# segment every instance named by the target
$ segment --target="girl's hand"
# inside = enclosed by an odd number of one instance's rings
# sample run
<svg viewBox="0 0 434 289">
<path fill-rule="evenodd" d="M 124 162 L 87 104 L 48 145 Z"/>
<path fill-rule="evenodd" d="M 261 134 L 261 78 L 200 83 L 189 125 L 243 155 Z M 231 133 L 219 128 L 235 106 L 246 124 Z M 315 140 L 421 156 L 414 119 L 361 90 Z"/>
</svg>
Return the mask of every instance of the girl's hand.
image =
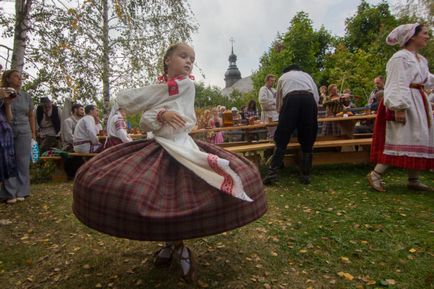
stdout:
<svg viewBox="0 0 434 289">
<path fill-rule="evenodd" d="M 161 116 L 162 120 L 170 125 L 174 128 L 181 128 L 185 126 L 186 125 L 186 121 L 176 112 L 172 111 L 165 111 Z"/>
<path fill-rule="evenodd" d="M 405 124 L 406 122 L 406 116 L 405 111 L 395 111 L 395 121 L 400 123 Z"/>
</svg>

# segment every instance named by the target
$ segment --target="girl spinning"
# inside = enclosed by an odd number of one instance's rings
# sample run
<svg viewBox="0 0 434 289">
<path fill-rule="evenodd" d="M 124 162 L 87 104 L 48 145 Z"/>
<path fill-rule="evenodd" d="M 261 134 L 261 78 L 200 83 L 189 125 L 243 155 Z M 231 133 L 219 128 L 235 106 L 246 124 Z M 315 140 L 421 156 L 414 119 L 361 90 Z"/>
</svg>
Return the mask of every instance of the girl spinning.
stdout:
<svg viewBox="0 0 434 289">
<path fill-rule="evenodd" d="M 185 43 L 170 46 L 164 57 L 164 75 L 161 79 L 161 83 L 140 88 L 121 91 L 117 96 L 113 110 L 121 108 L 129 114 L 143 112 L 140 124 L 143 131 L 153 131 L 154 139 L 121 144 L 106 150 L 82 166 L 75 179 L 74 190 L 73 210 L 78 219 L 88 226 L 102 232 L 119 237 L 141 240 L 166 241 L 165 246 L 155 254 L 154 265 L 169 265 L 173 259 L 177 260 L 182 270 L 182 277 L 188 282 L 193 282 L 196 278 L 192 252 L 184 244 L 182 240 L 200 237 L 224 232 L 247 224 L 261 217 L 265 212 L 267 207 L 262 182 L 257 168 L 249 161 L 212 144 L 194 140 L 188 135 L 197 122 L 194 110 L 195 86 L 190 76 L 195 58 L 195 54 L 192 48 Z"/>
</svg>

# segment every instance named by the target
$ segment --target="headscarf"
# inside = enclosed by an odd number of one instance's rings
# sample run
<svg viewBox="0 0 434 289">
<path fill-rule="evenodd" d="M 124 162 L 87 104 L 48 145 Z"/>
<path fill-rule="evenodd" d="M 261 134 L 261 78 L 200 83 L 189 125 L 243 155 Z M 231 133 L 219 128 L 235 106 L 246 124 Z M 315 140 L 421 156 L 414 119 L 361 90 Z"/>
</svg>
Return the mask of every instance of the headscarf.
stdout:
<svg viewBox="0 0 434 289">
<path fill-rule="evenodd" d="M 402 47 L 414 36 L 416 27 L 419 26 L 419 23 L 414 23 L 412 24 L 404 24 L 397 27 L 388 35 L 386 39 L 386 43 L 389 45 L 394 45 L 399 44 L 400 47 Z"/>
</svg>

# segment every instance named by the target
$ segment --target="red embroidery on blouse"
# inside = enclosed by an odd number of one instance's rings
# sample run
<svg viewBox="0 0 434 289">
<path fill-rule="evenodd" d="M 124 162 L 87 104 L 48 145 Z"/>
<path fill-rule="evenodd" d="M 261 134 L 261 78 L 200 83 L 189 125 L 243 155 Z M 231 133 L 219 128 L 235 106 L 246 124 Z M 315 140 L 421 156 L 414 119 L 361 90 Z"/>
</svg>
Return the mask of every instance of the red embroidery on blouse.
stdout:
<svg viewBox="0 0 434 289">
<path fill-rule="evenodd" d="M 166 113 L 166 109 L 164 109 L 160 110 L 157 114 L 157 117 L 156 118 L 158 122 L 162 123 L 165 121 L 162 119 L 162 115 L 165 111 Z"/>
<path fill-rule="evenodd" d="M 126 129 L 126 124 L 123 118 L 117 118 L 119 119 L 115 122 L 115 126 L 116 130 L 125 129 Z"/>
<path fill-rule="evenodd" d="M 175 79 L 172 79 L 167 81 L 168 91 L 169 96 L 170 96 L 174 95 L 179 94 L 179 88 L 177 83 Z"/>
<path fill-rule="evenodd" d="M 234 182 L 231 176 L 224 171 L 218 164 L 218 158 L 216 155 L 212 154 L 208 154 L 208 158 L 207 158 L 209 166 L 219 175 L 223 176 L 224 178 L 223 182 L 221 185 L 220 190 L 231 195 L 232 195 L 234 184 Z"/>
<path fill-rule="evenodd" d="M 162 84 L 166 83 L 168 87 L 168 92 L 169 96 L 179 94 L 179 88 L 177 83 L 176 80 L 182 80 L 186 78 L 186 76 L 182 75 L 178 76 L 174 78 L 170 79 L 167 78 L 167 75 L 162 75 L 157 78 L 157 82 L 160 84 Z M 190 74 L 190 75 L 187 76 L 192 80 L 195 80 L 194 76 Z"/>
</svg>

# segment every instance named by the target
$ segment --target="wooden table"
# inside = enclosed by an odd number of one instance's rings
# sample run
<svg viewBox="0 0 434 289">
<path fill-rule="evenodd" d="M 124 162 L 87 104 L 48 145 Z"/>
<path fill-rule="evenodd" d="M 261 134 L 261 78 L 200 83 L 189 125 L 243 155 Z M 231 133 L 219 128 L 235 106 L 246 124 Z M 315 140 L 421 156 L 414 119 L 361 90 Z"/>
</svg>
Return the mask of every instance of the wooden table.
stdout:
<svg viewBox="0 0 434 289">
<path fill-rule="evenodd" d="M 353 136 L 354 128 L 357 122 L 363 120 L 371 120 L 376 118 L 376 114 L 367 114 L 365 115 L 357 115 L 345 117 L 342 116 L 338 117 L 328 117 L 320 118 L 319 117 L 318 122 L 337 122 L 341 130 L 342 134 L 348 137 L 349 138 L 353 138 Z"/>
<path fill-rule="evenodd" d="M 342 116 L 338 117 L 326 117 L 318 118 L 318 122 L 338 122 L 344 135 L 351 137 L 354 127 L 357 122 L 361 120 L 368 120 L 377 118 L 375 114 L 367 114 L 365 115 L 357 115 L 345 117 Z M 239 130 L 248 132 L 248 131 L 270 127 L 277 126 L 278 122 L 274 121 L 275 122 L 261 123 L 250 125 L 243 125 L 233 126 L 214 128 L 204 129 L 200 129 L 192 130 L 190 134 L 192 135 L 200 133 L 216 132 L 225 131 L 232 131 Z"/>
</svg>

